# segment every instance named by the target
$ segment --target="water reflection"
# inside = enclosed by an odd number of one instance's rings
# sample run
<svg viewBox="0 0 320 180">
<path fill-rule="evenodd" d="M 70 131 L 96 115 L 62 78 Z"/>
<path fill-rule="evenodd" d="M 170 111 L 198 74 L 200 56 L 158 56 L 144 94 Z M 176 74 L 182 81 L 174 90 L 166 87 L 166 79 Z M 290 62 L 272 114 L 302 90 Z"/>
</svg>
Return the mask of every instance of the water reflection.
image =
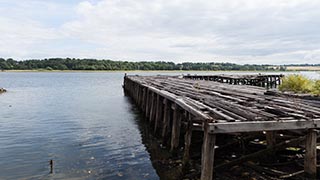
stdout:
<svg viewBox="0 0 320 180">
<path fill-rule="evenodd" d="M 131 111 L 132 106 L 124 96 L 121 88 L 123 73 L 116 73 L 1 73 L 0 84 L 10 89 L 8 93 L 1 95 L 0 112 L 0 165 L 1 170 L 0 179 L 159 179 L 151 163 L 149 155 L 141 140 L 141 135 L 134 115 Z M 50 159 L 54 160 L 54 173 L 50 175 L 49 163 Z"/>
</svg>

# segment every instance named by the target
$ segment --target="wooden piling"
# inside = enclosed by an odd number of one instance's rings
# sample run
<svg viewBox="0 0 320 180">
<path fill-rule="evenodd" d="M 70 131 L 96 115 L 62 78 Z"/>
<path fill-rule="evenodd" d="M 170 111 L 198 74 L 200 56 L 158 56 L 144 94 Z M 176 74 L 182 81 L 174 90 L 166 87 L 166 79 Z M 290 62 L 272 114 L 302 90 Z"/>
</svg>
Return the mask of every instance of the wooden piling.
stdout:
<svg viewBox="0 0 320 180">
<path fill-rule="evenodd" d="M 267 131 L 266 134 L 266 140 L 268 148 L 270 148 L 274 147 L 274 146 L 276 143 L 276 132 L 274 131 Z"/>
<path fill-rule="evenodd" d="M 50 167 L 50 174 L 53 174 L 54 164 L 53 160 L 51 160 L 49 161 Z"/>
<path fill-rule="evenodd" d="M 193 128 L 192 118 L 191 114 L 188 114 L 188 121 L 186 129 L 185 137 L 184 138 L 185 142 L 184 147 L 183 164 L 182 162 L 183 166 L 183 169 L 185 169 L 188 165 L 190 158 L 190 149 L 192 138 L 192 126 Z"/>
<path fill-rule="evenodd" d="M 151 92 L 151 98 L 150 109 L 149 122 L 151 122 L 152 123 L 154 119 L 155 109 L 155 93 L 153 92 Z"/>
<path fill-rule="evenodd" d="M 309 129 L 307 133 L 306 139 L 305 142 L 306 149 L 304 163 L 304 170 L 308 178 L 316 179 L 317 171 L 317 154 L 316 150 L 317 138 L 317 131 L 313 129 Z"/>
<path fill-rule="evenodd" d="M 147 94 L 146 96 L 147 88 L 145 87 L 143 87 L 142 103 L 141 107 L 143 112 L 147 111 L 146 110 L 146 98 Z"/>
<path fill-rule="evenodd" d="M 163 101 L 161 96 L 159 95 L 157 95 L 157 108 L 155 121 L 154 128 L 154 134 L 156 134 L 158 132 L 159 126 L 163 118 Z"/>
<path fill-rule="evenodd" d="M 164 99 L 164 110 L 163 121 L 163 125 L 162 134 L 163 142 L 166 142 L 167 140 L 170 124 L 170 120 L 171 108 L 171 103 L 168 101 L 170 100 Z"/>
<path fill-rule="evenodd" d="M 173 106 L 173 120 L 172 125 L 171 144 L 171 148 L 170 150 L 171 152 L 175 152 L 179 145 L 180 132 L 181 122 L 182 114 L 180 113 L 180 109 L 176 103 L 174 103 Z"/>
<path fill-rule="evenodd" d="M 204 123 L 204 128 L 203 126 L 204 132 L 204 137 L 202 149 L 201 169 L 201 180 L 211 180 L 213 179 L 214 161 L 215 148 L 216 139 L 216 135 L 212 134 L 209 133 L 209 127 L 207 123 Z"/>
<path fill-rule="evenodd" d="M 151 99 L 150 101 L 151 98 L 150 95 L 150 91 L 147 87 L 146 98 L 146 105 L 145 110 L 146 108 L 145 113 L 146 118 L 150 117 L 149 116 L 150 104 Z"/>
</svg>

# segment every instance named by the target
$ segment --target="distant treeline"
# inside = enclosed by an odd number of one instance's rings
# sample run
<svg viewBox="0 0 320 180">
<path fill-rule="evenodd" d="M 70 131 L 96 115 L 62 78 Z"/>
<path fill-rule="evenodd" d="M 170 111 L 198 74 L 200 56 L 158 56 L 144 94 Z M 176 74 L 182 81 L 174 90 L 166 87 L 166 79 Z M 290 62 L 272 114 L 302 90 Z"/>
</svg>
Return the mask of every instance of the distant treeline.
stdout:
<svg viewBox="0 0 320 180">
<path fill-rule="evenodd" d="M 0 70 L 232 70 L 255 71 L 280 70 L 285 70 L 284 66 L 258 65 L 248 65 L 250 64 L 240 65 L 232 63 L 217 63 L 213 62 L 207 63 L 193 63 L 189 62 L 183 63 L 178 63 L 159 61 L 143 61 L 139 62 L 117 61 L 107 60 L 85 59 L 63 58 L 54 58 L 39 60 L 30 60 L 18 61 L 11 59 L 6 59 L 0 58 Z"/>
<path fill-rule="evenodd" d="M 307 67 L 313 66 L 318 67 L 320 66 L 320 64 L 287 64 L 284 66 L 293 66 L 304 67 L 308 66 Z"/>
</svg>

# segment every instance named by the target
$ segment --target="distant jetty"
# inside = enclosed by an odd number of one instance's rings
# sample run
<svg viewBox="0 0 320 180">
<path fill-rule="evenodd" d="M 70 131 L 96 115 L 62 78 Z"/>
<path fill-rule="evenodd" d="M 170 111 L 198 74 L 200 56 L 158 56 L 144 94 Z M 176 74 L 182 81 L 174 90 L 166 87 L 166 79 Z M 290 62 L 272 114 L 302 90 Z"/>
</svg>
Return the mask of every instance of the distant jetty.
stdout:
<svg viewBox="0 0 320 180">
<path fill-rule="evenodd" d="M 7 91 L 7 90 L 3 88 L 0 88 L 0 93 L 8 92 Z"/>
</svg>

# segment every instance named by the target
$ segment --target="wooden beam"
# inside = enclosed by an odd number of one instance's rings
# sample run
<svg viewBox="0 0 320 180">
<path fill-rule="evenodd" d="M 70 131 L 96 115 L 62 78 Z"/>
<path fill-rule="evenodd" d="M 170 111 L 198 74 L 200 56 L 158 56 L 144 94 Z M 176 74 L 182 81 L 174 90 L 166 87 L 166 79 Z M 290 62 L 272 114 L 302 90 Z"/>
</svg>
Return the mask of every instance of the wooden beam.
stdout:
<svg viewBox="0 0 320 180">
<path fill-rule="evenodd" d="M 157 105 L 156 110 L 157 108 L 155 120 L 154 130 L 154 134 L 156 134 L 158 130 L 159 126 L 159 124 L 163 118 L 162 119 L 163 111 L 163 102 L 161 97 L 158 93 L 157 98 Z"/>
<path fill-rule="evenodd" d="M 309 129 L 307 134 L 306 137 L 306 145 L 305 143 L 306 149 L 304 163 L 304 170 L 308 178 L 316 179 L 317 171 L 317 151 L 316 147 L 317 141 L 317 131 L 313 129 Z"/>
<path fill-rule="evenodd" d="M 146 98 L 147 100 L 146 94 L 147 88 L 145 87 L 143 87 L 143 91 L 142 102 L 142 111 L 145 112 L 146 110 Z"/>
<path fill-rule="evenodd" d="M 294 146 L 298 145 L 306 139 L 306 137 L 304 136 L 293 139 L 285 141 L 275 145 L 275 146 L 271 148 L 267 148 L 241 157 L 235 160 L 222 164 L 219 165 L 215 167 L 216 170 L 221 169 L 223 169 L 231 167 L 235 165 L 240 164 L 249 160 L 263 157 L 269 155 L 270 153 L 271 152 L 283 149 L 284 148 L 290 146 Z"/>
<path fill-rule="evenodd" d="M 190 147 L 192 139 L 192 126 L 193 128 L 192 118 L 190 114 L 188 114 L 188 123 L 186 129 L 185 138 L 184 136 L 185 142 L 184 150 L 183 161 L 183 169 L 187 168 L 188 166 L 188 165 L 190 158 Z"/>
<path fill-rule="evenodd" d="M 168 131 L 170 124 L 170 117 L 171 107 L 170 109 L 171 103 L 166 99 L 164 99 L 164 109 L 163 122 L 162 137 L 165 142 L 166 136 L 167 138 Z"/>
<path fill-rule="evenodd" d="M 170 151 L 173 152 L 178 148 L 179 144 L 180 135 L 181 121 L 182 115 L 180 111 L 180 108 L 176 105 L 178 104 L 174 104 L 173 118 L 172 129 L 171 142 L 171 146 Z"/>
<path fill-rule="evenodd" d="M 180 97 L 177 96 L 173 94 L 166 91 L 156 89 L 156 88 L 149 86 L 148 87 L 149 90 L 154 92 L 162 96 L 163 97 L 168 99 L 177 104 L 182 108 L 186 110 L 192 114 L 197 117 L 203 118 L 205 120 L 212 120 L 212 116 L 211 118 L 209 115 L 202 112 L 187 104 L 185 100 Z"/>
<path fill-rule="evenodd" d="M 204 123 L 204 137 L 202 149 L 201 169 L 201 180 L 211 180 L 213 179 L 214 161 L 215 145 L 216 139 L 216 135 L 214 134 L 210 134 L 209 131 L 209 127 L 207 123 Z"/>
<path fill-rule="evenodd" d="M 274 131 L 267 131 L 266 133 L 266 137 L 267 147 L 271 148 L 275 146 L 274 145 L 276 144 L 276 132 Z"/>
<path fill-rule="evenodd" d="M 148 88 L 146 90 L 146 103 L 145 110 L 146 108 L 145 113 L 145 115 L 147 119 L 149 115 L 150 105 L 150 92 Z"/>
<path fill-rule="evenodd" d="M 210 127 L 210 133 L 220 134 L 223 133 L 251 132 L 264 131 L 268 131 L 287 130 L 304 129 L 308 129 L 320 127 L 320 119 L 316 119 L 312 120 L 296 120 L 274 121 L 257 121 L 241 122 L 237 122 L 215 123 L 209 123 Z"/>
<path fill-rule="evenodd" d="M 151 102 L 150 109 L 149 122 L 153 122 L 154 120 L 154 116 L 155 106 L 154 108 L 155 104 L 155 93 L 151 92 Z"/>
</svg>

